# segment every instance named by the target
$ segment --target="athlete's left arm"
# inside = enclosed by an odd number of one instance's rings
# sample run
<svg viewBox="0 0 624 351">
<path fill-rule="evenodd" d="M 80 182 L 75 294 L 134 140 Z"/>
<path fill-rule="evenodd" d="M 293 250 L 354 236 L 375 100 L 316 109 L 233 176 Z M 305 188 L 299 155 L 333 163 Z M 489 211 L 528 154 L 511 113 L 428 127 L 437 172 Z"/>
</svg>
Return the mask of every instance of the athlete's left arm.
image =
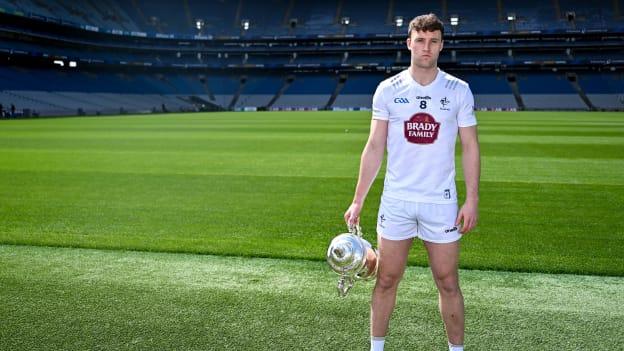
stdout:
<svg viewBox="0 0 624 351">
<path fill-rule="evenodd" d="M 461 234 L 466 234 L 476 226 L 478 218 L 478 197 L 480 173 L 480 152 L 476 125 L 468 127 L 459 127 L 459 134 L 462 146 L 462 163 L 466 188 L 466 199 L 458 214 L 456 225 L 463 224 L 460 230 Z"/>
</svg>

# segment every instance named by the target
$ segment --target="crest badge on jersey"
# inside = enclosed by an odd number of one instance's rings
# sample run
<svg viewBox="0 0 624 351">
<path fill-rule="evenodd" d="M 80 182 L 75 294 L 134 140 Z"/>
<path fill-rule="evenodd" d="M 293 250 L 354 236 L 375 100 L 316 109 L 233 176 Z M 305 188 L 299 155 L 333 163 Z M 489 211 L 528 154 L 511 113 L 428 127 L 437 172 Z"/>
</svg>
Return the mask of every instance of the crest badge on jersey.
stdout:
<svg viewBox="0 0 624 351">
<path fill-rule="evenodd" d="M 440 123 L 436 121 L 434 117 L 427 113 L 415 113 L 409 120 L 404 122 L 404 135 L 408 142 L 418 144 L 432 144 L 437 140 L 440 126 Z"/>
</svg>

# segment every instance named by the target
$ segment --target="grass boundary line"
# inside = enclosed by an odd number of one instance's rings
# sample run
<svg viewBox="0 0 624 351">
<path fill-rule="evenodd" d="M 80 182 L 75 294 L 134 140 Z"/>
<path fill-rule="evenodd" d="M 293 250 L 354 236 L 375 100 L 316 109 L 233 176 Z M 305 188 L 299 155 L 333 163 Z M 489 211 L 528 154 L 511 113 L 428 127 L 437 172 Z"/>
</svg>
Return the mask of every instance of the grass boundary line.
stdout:
<svg viewBox="0 0 624 351">
<path fill-rule="evenodd" d="M 43 248 L 53 248 L 102 251 L 117 252 L 151 253 L 160 254 L 181 254 L 203 256 L 224 257 L 258 259 L 286 260 L 316 262 L 324 262 L 326 257 L 313 258 L 299 257 L 291 255 L 264 255 L 222 253 L 178 250 L 156 250 L 129 248 L 101 247 L 92 247 L 85 245 L 43 245 L 4 242 L 0 240 L 0 247 L 5 246 Z M 484 265 L 463 265 L 460 263 L 459 269 L 470 271 L 495 272 L 530 274 L 564 275 L 579 276 L 622 278 L 624 275 L 605 274 L 597 273 L 591 273 L 580 271 L 568 271 L 556 270 L 550 271 L 523 269 L 498 269 Z M 407 267 L 413 267 L 428 268 L 428 265 L 421 265 L 408 262 Z M 332 270 L 328 267 L 328 272 Z"/>
</svg>

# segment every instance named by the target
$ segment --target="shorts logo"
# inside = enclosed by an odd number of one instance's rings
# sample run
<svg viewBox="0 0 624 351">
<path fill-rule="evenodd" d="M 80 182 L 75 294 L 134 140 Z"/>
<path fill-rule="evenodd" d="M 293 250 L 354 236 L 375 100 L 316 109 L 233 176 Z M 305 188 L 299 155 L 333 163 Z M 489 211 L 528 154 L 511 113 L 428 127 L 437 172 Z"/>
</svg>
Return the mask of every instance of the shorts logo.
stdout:
<svg viewBox="0 0 624 351">
<path fill-rule="evenodd" d="M 398 98 L 394 98 L 394 103 L 403 104 L 408 104 L 409 102 L 410 101 L 406 98 L 396 97 Z"/>
<path fill-rule="evenodd" d="M 381 214 L 379 217 L 379 226 L 382 228 L 384 228 L 384 225 L 383 224 L 386 219 L 384 214 Z"/>
<path fill-rule="evenodd" d="M 455 226 L 449 229 L 445 229 L 444 233 L 445 232 L 446 233 L 450 233 L 458 230 L 458 228 L 459 227 Z"/>
<path fill-rule="evenodd" d="M 444 198 L 446 199 L 450 199 L 451 197 L 450 193 L 450 189 L 445 189 L 444 192 Z"/>
<path fill-rule="evenodd" d="M 416 113 L 409 120 L 404 122 L 404 135 L 408 142 L 418 144 L 432 144 L 437 140 L 440 124 L 440 123 L 435 120 L 434 117 L 427 113 Z"/>
</svg>

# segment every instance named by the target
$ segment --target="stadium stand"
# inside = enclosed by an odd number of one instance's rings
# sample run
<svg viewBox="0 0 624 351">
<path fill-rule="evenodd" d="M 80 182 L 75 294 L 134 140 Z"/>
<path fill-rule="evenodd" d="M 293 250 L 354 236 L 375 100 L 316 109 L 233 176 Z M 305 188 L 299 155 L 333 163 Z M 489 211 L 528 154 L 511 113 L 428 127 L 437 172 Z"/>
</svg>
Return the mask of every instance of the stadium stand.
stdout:
<svg viewBox="0 0 624 351">
<path fill-rule="evenodd" d="M 607 2 L 589 2 L 577 0 L 555 0 L 551 1 L 529 0 L 520 1 L 506 0 L 475 0 L 468 6 L 461 0 L 443 0 L 429 3 L 390 0 L 382 1 L 334 0 L 333 1 L 273 0 L 258 2 L 250 0 L 213 1 L 185 0 L 180 3 L 161 1 L 110 1 L 102 2 L 88 1 L 80 2 L 65 0 L 0 0 L 0 7 L 5 10 L 12 10 L 104 28 L 114 28 L 130 31 L 188 34 L 236 35 L 241 33 L 241 21 L 250 20 L 250 31 L 260 35 L 315 34 L 336 34 L 346 30 L 341 18 L 349 18 L 348 31 L 359 33 L 378 33 L 391 32 L 395 29 L 394 20 L 398 15 L 407 21 L 416 14 L 434 12 L 445 18 L 456 15 L 459 19 L 458 29 L 465 31 L 507 30 L 513 27 L 518 30 L 538 30 L 579 28 L 592 29 L 620 27 L 623 21 L 619 1 Z M 508 15 L 514 15 L 514 21 L 507 20 Z M 197 20 L 202 22 L 201 29 L 197 28 Z"/>
<path fill-rule="evenodd" d="M 515 109 L 519 108 L 509 83 L 505 74 L 497 73 L 471 73 L 459 72 L 457 76 L 468 82 L 475 97 L 475 107 L 482 109 Z"/>
<path fill-rule="evenodd" d="M 624 104 L 624 76 L 621 72 L 617 74 L 601 73 L 587 73 L 579 74 L 577 79 L 579 84 L 596 107 L 603 109 L 607 109 L 612 110 L 621 109 Z"/>
<path fill-rule="evenodd" d="M 348 75 L 347 75 L 345 84 L 333 105 L 334 107 L 346 109 L 350 107 L 369 108 L 372 104 L 372 94 L 369 93 L 375 90 L 378 83 L 388 77 L 386 75 L 376 74 L 369 74 L 353 73 Z"/>
<path fill-rule="evenodd" d="M 526 108 L 531 109 L 587 109 L 587 107 L 568 80 L 563 74 L 528 73 L 524 73 L 518 76 L 518 84 L 521 95 Z"/>
<path fill-rule="evenodd" d="M 0 0 L 0 101 L 5 107 L 15 103 L 18 108 L 49 115 L 211 110 L 222 109 L 369 109 L 377 83 L 409 65 L 410 54 L 405 48 L 405 32 L 407 24 L 413 15 L 433 11 L 447 22 L 445 48 L 440 57 L 440 67 L 470 83 L 478 109 L 624 109 L 623 54 L 624 21 L 619 1 L 590 3 L 573 0 L 538 1 L 474 0 L 469 7 L 459 0 L 442 0 L 430 3 L 389 0 L 384 1 L 320 0 L 313 2 L 298 0 L 269 0 L 265 2 L 246 0 L 184 0 L 180 3 L 142 0 L 128 1 Z M 449 25 L 450 17 L 457 17 L 457 25 Z"/>
<path fill-rule="evenodd" d="M 337 83 L 336 78 L 330 75 L 322 74 L 307 74 L 298 74 L 283 94 L 277 100 L 273 106 L 279 108 L 304 108 L 309 107 L 321 109 L 326 106 Z"/>
<path fill-rule="evenodd" d="M 272 99 L 280 90 L 284 83 L 285 78 L 278 75 L 256 75 L 247 79 L 245 86 L 236 104 L 236 107 L 243 108 L 252 106 L 255 107 L 264 107 L 268 106 Z"/>
</svg>

